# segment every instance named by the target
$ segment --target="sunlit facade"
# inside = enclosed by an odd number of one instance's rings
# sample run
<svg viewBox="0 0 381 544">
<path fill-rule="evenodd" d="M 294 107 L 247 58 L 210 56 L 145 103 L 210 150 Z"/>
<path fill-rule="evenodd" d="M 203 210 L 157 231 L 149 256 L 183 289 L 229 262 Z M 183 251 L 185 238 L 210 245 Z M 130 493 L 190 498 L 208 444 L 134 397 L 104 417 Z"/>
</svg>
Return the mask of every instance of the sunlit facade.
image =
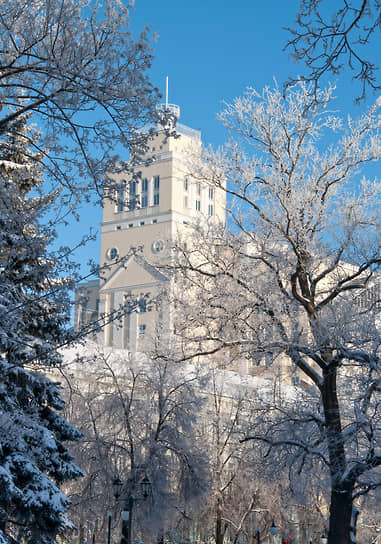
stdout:
<svg viewBox="0 0 381 544">
<path fill-rule="evenodd" d="M 201 152 L 201 132 L 176 123 L 177 137 L 167 137 L 163 130 L 150 140 L 148 150 L 135 170 L 135 176 L 119 174 L 112 192 L 107 195 L 104 202 L 101 230 L 101 246 L 100 263 L 102 268 L 100 280 L 79 285 L 76 295 L 75 325 L 77 329 L 93 323 L 100 326 L 95 338 L 103 345 L 126 349 L 132 352 L 146 351 L 148 343 L 153 340 L 158 328 L 171 330 L 171 312 L 164 295 L 169 285 L 165 272 L 161 267 L 170 259 L 172 242 L 179 236 L 184 236 L 195 222 L 225 222 L 225 208 L 226 198 L 224 192 L 196 181 L 189 175 L 187 161 L 190 155 Z"/>
</svg>

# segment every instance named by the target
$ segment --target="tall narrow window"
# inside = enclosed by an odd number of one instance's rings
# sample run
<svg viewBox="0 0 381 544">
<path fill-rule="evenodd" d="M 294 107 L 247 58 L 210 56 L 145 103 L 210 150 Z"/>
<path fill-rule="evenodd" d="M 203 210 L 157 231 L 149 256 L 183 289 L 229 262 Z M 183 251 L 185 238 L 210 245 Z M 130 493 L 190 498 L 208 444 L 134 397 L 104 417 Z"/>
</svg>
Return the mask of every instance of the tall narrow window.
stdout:
<svg viewBox="0 0 381 544">
<path fill-rule="evenodd" d="M 201 209 L 201 205 L 200 200 L 196 200 L 195 205 L 196 211 L 200 211 Z"/>
<path fill-rule="evenodd" d="M 209 199 L 212 200 L 214 196 L 214 190 L 213 188 L 209 188 L 208 195 L 209 193 Z"/>
<path fill-rule="evenodd" d="M 134 181 L 130 181 L 129 184 L 129 200 L 128 204 L 129 206 L 129 210 L 133 210 L 136 209 L 137 202 L 136 187 L 136 182 Z"/>
<path fill-rule="evenodd" d="M 187 192 L 188 190 L 188 178 L 185 178 L 184 183 L 184 191 Z"/>
<path fill-rule="evenodd" d="M 143 208 L 147 208 L 148 206 L 148 180 L 149 179 L 145 178 L 142 180 L 141 199 L 141 207 Z"/>
<path fill-rule="evenodd" d="M 214 205 L 210 204 L 208 206 L 208 214 L 209 216 L 213 216 L 214 210 L 213 211 L 213 206 Z"/>
<path fill-rule="evenodd" d="M 139 338 L 143 338 L 145 336 L 146 330 L 146 324 L 145 326 L 144 324 L 139 326 Z"/>
<path fill-rule="evenodd" d="M 141 313 L 145 313 L 147 310 L 147 300 L 145 298 L 141 298 L 138 303 L 139 311 Z"/>
<path fill-rule="evenodd" d="M 115 212 L 118 213 L 122 212 L 124 209 L 125 188 L 125 187 L 124 183 L 123 185 L 119 185 L 116 191 L 116 195 Z"/>
<path fill-rule="evenodd" d="M 84 297 L 81 301 L 80 309 L 80 320 L 79 324 L 82 325 L 86 323 L 87 321 L 86 317 L 87 317 L 88 297 Z"/>
<path fill-rule="evenodd" d="M 155 176 L 154 179 L 154 196 L 153 194 L 154 200 L 154 206 L 159 205 L 159 199 L 160 181 L 160 176 Z"/>
<path fill-rule="evenodd" d="M 198 183 L 197 186 L 197 194 L 200 195 L 201 195 L 201 183 Z"/>
</svg>

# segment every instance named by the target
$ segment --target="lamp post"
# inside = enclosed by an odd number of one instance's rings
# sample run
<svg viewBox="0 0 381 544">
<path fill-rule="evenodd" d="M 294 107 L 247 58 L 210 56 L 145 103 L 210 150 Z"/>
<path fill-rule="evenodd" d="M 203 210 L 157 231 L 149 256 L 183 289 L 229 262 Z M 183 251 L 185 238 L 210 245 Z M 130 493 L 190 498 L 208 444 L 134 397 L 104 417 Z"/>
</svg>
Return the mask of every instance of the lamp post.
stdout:
<svg viewBox="0 0 381 544">
<path fill-rule="evenodd" d="M 0 529 L 5 535 L 6 530 L 7 514 L 5 510 L 0 510 Z"/>
<path fill-rule="evenodd" d="M 108 512 L 108 525 L 107 540 L 107 544 L 111 544 L 111 532 L 112 516 L 112 512 Z"/>
<path fill-rule="evenodd" d="M 122 513 L 122 529 L 121 544 L 132 544 L 132 518 L 134 502 L 138 500 L 146 500 L 150 493 L 152 485 L 146 474 L 140 483 L 142 498 L 137 498 L 132 495 L 123 499 L 124 501 Z M 121 497 L 121 493 L 124 483 L 118 478 L 113 479 L 113 486 L 114 496 L 117 502 Z"/>
</svg>

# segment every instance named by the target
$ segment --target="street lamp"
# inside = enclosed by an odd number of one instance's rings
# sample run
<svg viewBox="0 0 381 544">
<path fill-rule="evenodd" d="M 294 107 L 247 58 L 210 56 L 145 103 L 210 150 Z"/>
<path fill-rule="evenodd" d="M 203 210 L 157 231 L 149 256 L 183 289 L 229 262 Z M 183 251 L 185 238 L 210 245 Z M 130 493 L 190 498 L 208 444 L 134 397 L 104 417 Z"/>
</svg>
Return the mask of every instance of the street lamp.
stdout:
<svg viewBox="0 0 381 544">
<path fill-rule="evenodd" d="M 272 539 L 272 543 L 273 541 L 275 544 L 276 540 L 275 539 L 278 532 L 278 529 L 274 522 L 275 521 L 272 521 L 272 525 L 270 526 L 269 531 L 271 535 Z"/>
<path fill-rule="evenodd" d="M 132 495 L 124 499 L 124 503 L 122 513 L 122 529 L 121 544 L 132 544 L 132 517 L 134 502 L 138 500 L 146 500 L 150 494 L 152 485 L 146 474 L 140 483 L 142 498 L 137 497 L 137 498 Z M 115 498 L 117 502 L 121 497 L 121 493 L 124 483 L 119 478 L 115 478 L 112 485 Z"/>
<path fill-rule="evenodd" d="M 111 532 L 112 516 L 112 512 L 108 512 L 108 522 L 107 539 L 107 544 L 111 544 Z"/>
<path fill-rule="evenodd" d="M 121 490 L 124 484 L 123 483 L 117 476 L 116 478 L 114 478 L 112 483 L 114 498 L 115 496 L 116 501 L 118 501 L 120 496 Z"/>
<path fill-rule="evenodd" d="M 152 484 L 146 474 L 140 483 L 142 494 L 144 499 L 147 499 L 150 494 L 151 490 Z"/>
<path fill-rule="evenodd" d="M 273 520 L 272 523 L 272 524 L 269 530 L 271 535 L 274 536 L 277 534 L 278 530 L 277 526 L 275 524 Z"/>
</svg>

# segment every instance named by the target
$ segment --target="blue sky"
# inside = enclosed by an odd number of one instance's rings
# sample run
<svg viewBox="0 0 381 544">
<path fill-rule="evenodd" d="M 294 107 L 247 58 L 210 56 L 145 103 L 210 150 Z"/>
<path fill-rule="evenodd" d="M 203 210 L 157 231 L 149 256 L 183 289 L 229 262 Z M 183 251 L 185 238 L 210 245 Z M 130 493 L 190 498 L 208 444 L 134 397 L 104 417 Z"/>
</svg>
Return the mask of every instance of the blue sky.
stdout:
<svg viewBox="0 0 381 544">
<path fill-rule="evenodd" d="M 195 128 L 201 128 L 204 142 L 223 143 L 223 134 L 215 114 L 221 110 L 223 101 L 229 101 L 242 93 L 247 86 L 262 87 L 267 84 L 272 85 L 274 75 L 278 81 L 284 81 L 291 69 L 297 69 L 288 59 L 288 54 L 281 51 L 288 34 L 281 27 L 292 23 L 297 2 L 274 0 L 268 3 L 256 0 L 239 0 L 235 2 L 212 0 L 195 0 L 191 2 L 183 0 L 169 0 L 158 2 L 151 0 L 136 0 L 135 10 L 132 14 L 134 25 L 141 26 L 149 21 L 153 31 L 159 33 L 155 48 L 155 59 L 152 70 L 152 79 L 163 93 L 165 75 L 169 76 L 169 100 L 181 106 L 181 122 Z"/>
<path fill-rule="evenodd" d="M 152 82 L 164 93 L 165 85 L 165 76 L 169 76 L 169 101 L 181 107 L 180 122 L 196 129 L 201 129 L 203 142 L 218 145 L 224 142 L 225 134 L 215 115 L 223 109 L 223 101 L 229 102 L 244 92 L 248 85 L 260 90 L 267 85 L 272 86 L 275 77 L 280 85 L 290 76 L 294 76 L 303 71 L 303 66 L 295 64 L 283 49 L 289 34 L 282 28 L 293 25 L 299 5 L 299 0 L 235 0 L 235 2 L 224 0 L 135 0 L 135 6 L 131 13 L 131 29 L 135 35 L 148 23 L 158 36 L 153 46 L 155 57 L 151 73 Z M 76 235 L 92 226 L 99 231 L 101 219 L 101 210 L 88 205 L 82 209 L 82 222 L 62 234 L 62 243 L 73 245 Z M 343 112 L 351 112 L 357 116 L 362 110 L 352 104 L 358 88 L 351 84 L 349 72 L 338 80 L 336 107 Z M 99 261 L 99 234 L 97 240 L 81 250 L 81 264 L 92 258 Z M 331 7 L 342 5 L 341 0 L 328 0 Z M 380 40 L 371 47 L 381 49 Z"/>
</svg>

